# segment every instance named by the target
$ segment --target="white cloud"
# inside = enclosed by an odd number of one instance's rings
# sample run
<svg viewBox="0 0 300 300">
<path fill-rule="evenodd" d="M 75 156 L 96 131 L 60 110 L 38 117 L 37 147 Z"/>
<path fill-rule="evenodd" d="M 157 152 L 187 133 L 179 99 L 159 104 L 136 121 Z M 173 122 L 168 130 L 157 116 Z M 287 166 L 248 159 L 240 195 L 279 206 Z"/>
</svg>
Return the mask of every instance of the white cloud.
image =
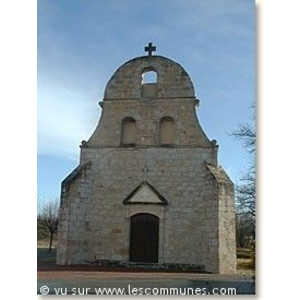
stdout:
<svg viewBox="0 0 300 300">
<path fill-rule="evenodd" d="M 72 91 L 60 86 L 51 86 L 47 85 L 38 89 L 38 115 L 37 120 L 38 154 L 47 154 L 61 156 L 74 160 L 78 160 L 79 146 L 82 140 L 87 140 L 90 136 L 97 125 L 100 109 L 97 105 L 98 99 L 91 99 L 88 94 L 73 89 Z"/>
</svg>

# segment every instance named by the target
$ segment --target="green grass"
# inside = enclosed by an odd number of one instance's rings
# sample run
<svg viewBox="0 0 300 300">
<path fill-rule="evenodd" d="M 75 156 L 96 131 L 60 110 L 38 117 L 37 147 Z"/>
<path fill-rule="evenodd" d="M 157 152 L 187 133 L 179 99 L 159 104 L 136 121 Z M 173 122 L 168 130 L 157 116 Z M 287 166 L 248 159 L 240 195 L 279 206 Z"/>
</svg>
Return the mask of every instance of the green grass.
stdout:
<svg viewBox="0 0 300 300">
<path fill-rule="evenodd" d="M 57 249 L 52 249 L 51 253 L 50 251 L 49 253 L 48 248 L 37 248 L 37 261 L 40 262 L 55 262 L 56 250 Z"/>
<path fill-rule="evenodd" d="M 251 273 L 255 271 L 255 265 L 253 262 L 251 254 L 251 249 L 243 248 L 237 248 L 237 267 L 239 272 L 247 272 L 245 273 L 251 272 Z"/>
<path fill-rule="evenodd" d="M 240 259 L 238 258 L 245 259 L 250 259 L 251 257 L 251 249 L 245 248 L 237 248 L 237 258 Z"/>
</svg>

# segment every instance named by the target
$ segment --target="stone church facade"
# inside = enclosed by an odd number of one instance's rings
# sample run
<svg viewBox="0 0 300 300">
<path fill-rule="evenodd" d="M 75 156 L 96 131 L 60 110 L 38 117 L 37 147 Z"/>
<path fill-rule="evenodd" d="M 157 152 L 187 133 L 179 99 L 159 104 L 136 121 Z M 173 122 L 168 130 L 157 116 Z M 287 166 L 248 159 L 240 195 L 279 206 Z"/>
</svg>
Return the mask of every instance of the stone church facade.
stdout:
<svg viewBox="0 0 300 300">
<path fill-rule="evenodd" d="M 211 141 L 207 138 L 198 121 L 195 108 L 198 104 L 192 82 L 186 71 L 177 63 L 163 56 L 152 55 L 153 47 L 149 43 L 147 56 L 138 57 L 125 63 L 113 74 L 106 87 L 103 100 L 99 103 L 102 108 L 100 120 L 90 139 L 82 142 L 79 165 L 62 183 L 57 260 L 57 264 L 85 264 L 100 260 L 152 263 L 170 263 L 203 265 L 207 271 L 215 273 L 234 273 L 236 269 L 236 258 L 234 188 L 232 182 L 217 162 L 218 146 L 215 140 Z M 142 81 L 151 72 L 155 79 L 151 82 Z"/>
</svg>

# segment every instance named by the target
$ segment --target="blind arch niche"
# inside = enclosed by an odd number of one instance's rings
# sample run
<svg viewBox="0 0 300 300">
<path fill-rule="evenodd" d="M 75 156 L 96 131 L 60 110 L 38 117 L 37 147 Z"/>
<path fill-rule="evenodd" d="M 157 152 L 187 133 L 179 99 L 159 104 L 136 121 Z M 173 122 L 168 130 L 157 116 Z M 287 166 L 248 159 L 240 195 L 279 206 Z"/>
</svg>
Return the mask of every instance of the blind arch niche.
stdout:
<svg viewBox="0 0 300 300">
<path fill-rule="evenodd" d="M 163 146 L 173 145 L 175 140 L 175 128 L 174 119 L 170 117 L 165 117 L 160 120 L 159 134 L 160 142 L 160 144 Z"/>
<path fill-rule="evenodd" d="M 126 146 L 134 146 L 136 142 L 136 122 L 134 118 L 130 117 L 127 117 L 122 120 L 121 143 L 121 145 Z"/>
</svg>

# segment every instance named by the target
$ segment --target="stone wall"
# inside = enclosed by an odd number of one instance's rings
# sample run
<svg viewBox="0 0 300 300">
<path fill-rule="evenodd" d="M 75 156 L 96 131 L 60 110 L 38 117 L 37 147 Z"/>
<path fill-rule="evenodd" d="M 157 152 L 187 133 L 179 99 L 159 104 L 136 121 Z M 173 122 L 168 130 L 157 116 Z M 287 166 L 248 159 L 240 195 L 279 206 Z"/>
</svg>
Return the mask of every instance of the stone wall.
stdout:
<svg viewBox="0 0 300 300">
<path fill-rule="evenodd" d="M 102 114 L 98 125 L 94 133 L 88 141 L 87 146 L 96 147 L 117 147 L 121 145 L 122 122 L 125 118 L 132 117 L 136 122 L 136 146 L 156 146 L 160 145 L 159 136 L 159 125 L 162 118 L 167 117 L 174 119 L 175 133 L 174 145 L 183 147 L 184 146 L 213 147 L 212 143 L 208 139 L 201 127 L 198 121 L 195 110 L 195 99 L 178 98 L 174 99 L 150 99 L 109 101 L 109 100 L 104 101 Z"/>
<path fill-rule="evenodd" d="M 216 150 L 208 149 L 200 151 L 196 149 L 175 149 L 153 148 L 140 149 L 128 148 L 124 149 L 120 148 L 93 149 L 85 148 L 82 152 L 82 163 L 93 162 L 85 177 L 78 177 L 73 188 L 78 190 L 65 200 L 63 215 L 69 216 L 69 228 L 65 223 L 61 227 L 62 232 L 68 232 L 61 244 L 68 244 L 68 249 L 66 257 L 60 254 L 59 263 L 75 264 L 100 259 L 120 260 L 129 261 L 129 251 L 130 216 L 139 212 L 151 213 L 160 217 L 159 263 L 178 263 L 203 264 L 207 271 L 220 272 L 218 247 L 220 243 L 218 225 L 218 212 L 221 208 L 217 190 L 211 180 L 207 180 L 211 174 L 205 163 L 216 165 Z M 168 205 L 164 207 L 153 205 L 145 205 L 125 206 L 122 201 L 142 182 L 144 176 L 143 168 L 146 164 L 148 168 L 146 180 L 155 187 L 168 200 Z M 88 192 L 91 197 L 82 197 Z M 227 260 L 225 264 L 231 263 Z"/>
<path fill-rule="evenodd" d="M 237 265 L 236 248 L 236 220 L 234 200 L 234 185 L 226 173 L 221 166 L 206 164 L 207 167 L 210 171 L 210 180 L 207 180 L 212 183 L 211 190 L 214 190 L 218 205 L 218 211 L 216 217 L 218 227 L 214 228 L 218 233 L 218 254 L 219 260 L 218 265 L 219 273 L 235 274 Z"/>
<path fill-rule="evenodd" d="M 127 62 L 118 69 L 113 75 L 107 85 L 104 96 L 104 99 L 140 99 L 142 95 L 142 77 L 143 73 L 151 70 L 157 72 L 157 98 L 184 97 L 194 97 L 194 87 L 186 71 L 177 63 L 167 58 L 160 56 L 154 56 L 150 57 L 139 57 Z"/>
<path fill-rule="evenodd" d="M 218 166 L 217 159 L 218 147 L 214 141 L 210 142 L 199 124 L 195 109 L 196 100 L 193 85 L 188 75 L 180 65 L 168 59 L 158 56 L 137 58 L 126 63 L 117 70 L 107 85 L 104 100 L 100 105 L 103 109 L 99 124 L 89 140 L 81 145 L 80 165 L 62 183 L 61 205 L 57 259 L 57 264 L 83 264 L 99 260 L 108 260 L 129 261 L 130 243 L 130 217 L 137 213 L 150 213 L 159 217 L 159 263 L 171 263 L 205 265 L 206 271 L 218 273 L 234 273 L 236 267 L 235 248 L 235 223 L 233 185 L 224 171 Z M 166 200 L 164 205 L 145 203 L 132 204 L 123 202 L 144 181 Z M 157 72 L 156 92 L 150 91 L 151 97 L 143 97 L 141 80 L 143 72 L 150 70 Z M 162 120 L 172 120 L 166 129 L 162 127 Z M 130 121 L 124 132 L 125 120 Z M 163 137 L 167 140 L 167 145 L 162 141 Z"/>
</svg>

